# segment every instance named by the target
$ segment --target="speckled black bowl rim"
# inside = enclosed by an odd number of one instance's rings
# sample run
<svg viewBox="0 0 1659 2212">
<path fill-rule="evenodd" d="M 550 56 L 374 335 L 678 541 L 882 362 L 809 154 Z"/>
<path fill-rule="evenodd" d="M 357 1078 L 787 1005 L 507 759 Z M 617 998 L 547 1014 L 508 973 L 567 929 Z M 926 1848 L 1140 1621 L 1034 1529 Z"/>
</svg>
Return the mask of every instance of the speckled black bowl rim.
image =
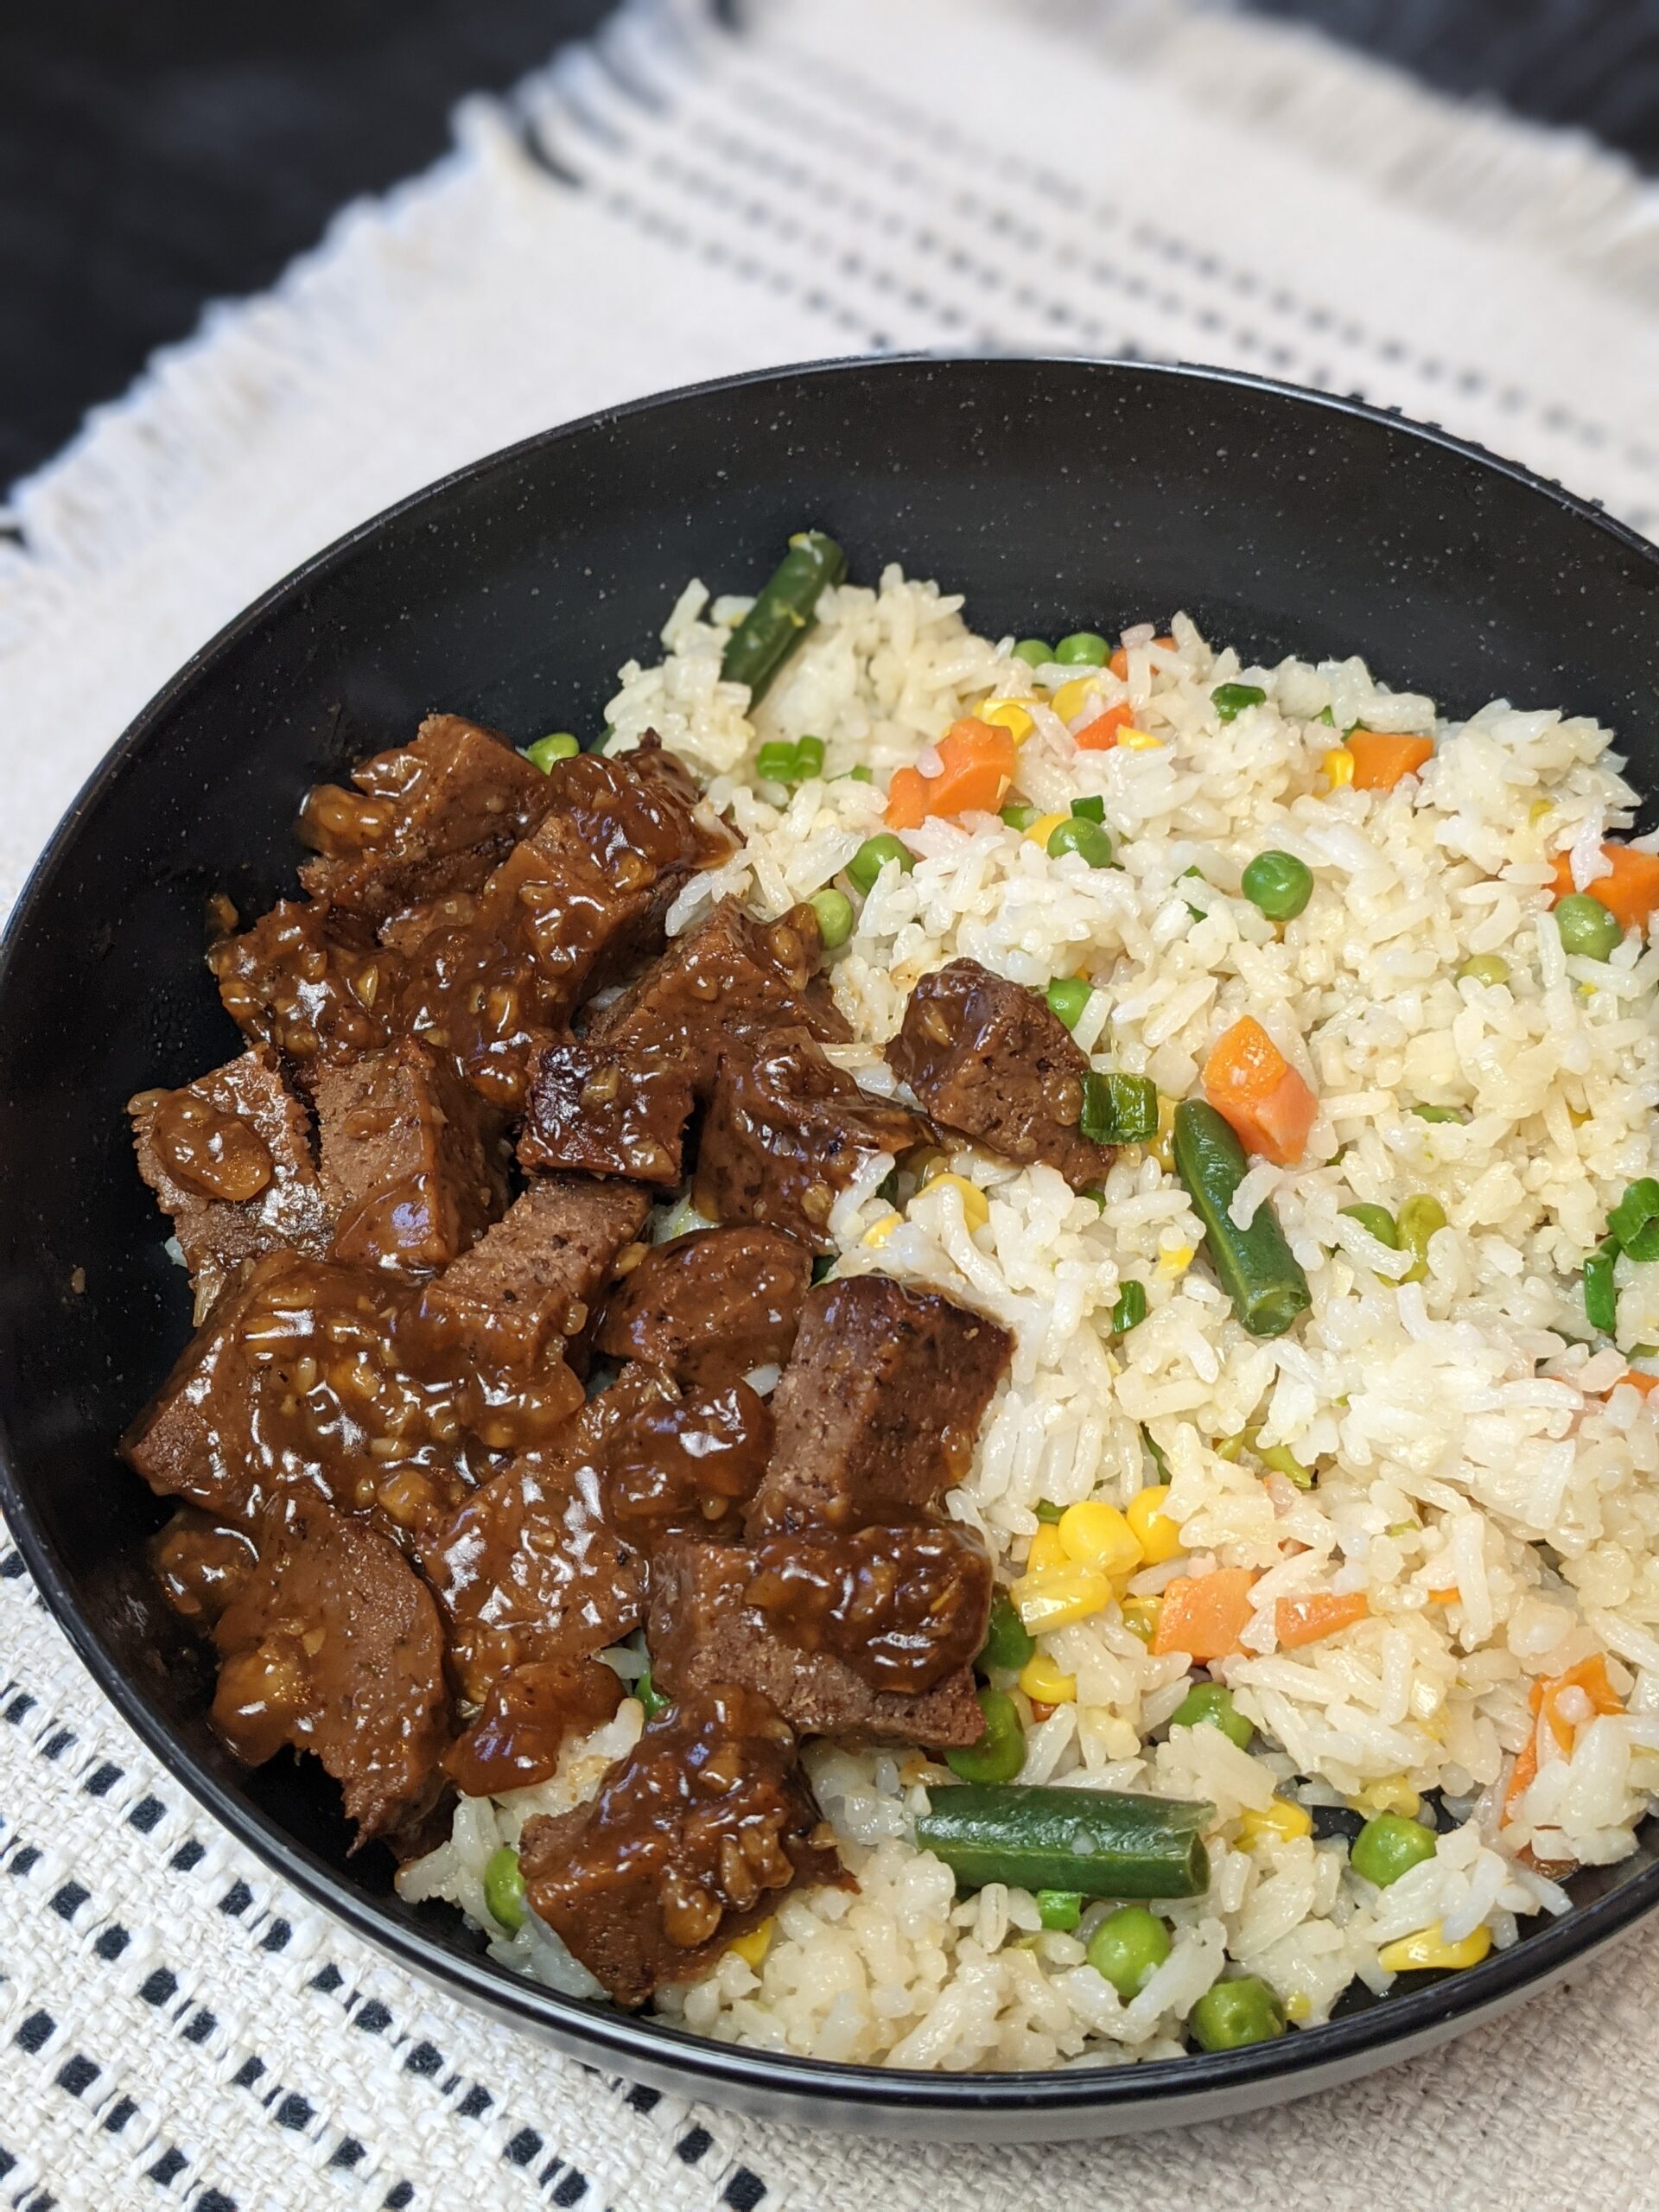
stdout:
<svg viewBox="0 0 1659 2212">
<path fill-rule="evenodd" d="M 1238 2051 L 1036 2071 L 945 2073 L 815 2060 L 721 2044 L 653 2018 L 561 1995 L 486 1961 L 425 1943 L 208 1773 L 143 1699 L 92 1628 L 19 1486 L 4 1431 L 0 1428 L 0 1503 L 44 1602 L 104 1692 L 153 1755 L 213 1815 L 295 1888 L 366 1941 L 451 1993 L 588 2060 L 754 2110 L 926 2135 L 931 2117 L 946 2136 L 1005 2114 L 1019 2133 L 1040 2137 L 1046 2119 L 1057 2137 L 1096 2126 L 1178 2125 L 1198 2105 L 1205 2118 L 1296 2094 L 1300 2076 L 1312 2088 L 1359 2074 L 1435 2042 L 1542 1986 L 1659 1906 L 1659 1863 L 1471 1968 L 1339 2018 Z M 397 518 L 492 471 L 510 458 L 702 396 L 896 367 L 1007 365 L 1009 357 L 925 353 L 836 359 L 747 372 L 647 396 L 555 428 L 475 460 L 356 526 L 271 588 L 189 659 L 134 721 L 88 779 L 29 876 L 0 942 L 0 1020 L 16 949 L 30 907 L 73 845 L 84 818 L 185 695 L 284 601 L 304 590 Z M 1398 411 L 1220 367 L 1061 356 L 1027 356 L 1034 370 L 1052 366 L 1245 389 L 1382 426 L 1392 435 L 1470 460 L 1528 488 L 1587 529 L 1608 534 L 1659 571 L 1659 547 L 1554 481 Z"/>
</svg>

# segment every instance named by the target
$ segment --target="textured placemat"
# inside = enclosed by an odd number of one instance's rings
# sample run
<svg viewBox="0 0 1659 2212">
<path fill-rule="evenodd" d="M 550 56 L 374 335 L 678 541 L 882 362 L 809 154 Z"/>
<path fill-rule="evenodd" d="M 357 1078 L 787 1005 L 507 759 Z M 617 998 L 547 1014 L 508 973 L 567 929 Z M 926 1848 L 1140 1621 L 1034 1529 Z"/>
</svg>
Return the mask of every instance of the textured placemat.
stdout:
<svg viewBox="0 0 1659 2212">
<path fill-rule="evenodd" d="M 898 345 L 1122 352 L 1220 360 L 1397 404 L 1529 461 L 1651 529 L 1659 526 L 1659 225 L 1654 197 L 1594 150 L 1452 109 L 1299 35 L 1175 7 L 1005 6 L 962 0 L 773 0 L 733 36 L 687 0 L 622 15 L 602 39 L 504 102 L 468 108 L 454 156 L 385 202 L 353 211 L 270 296 L 220 314 L 16 497 L 0 534 L 0 901 L 99 753 L 172 668 L 254 594 L 343 527 L 442 470 L 550 422 L 673 382 L 766 362 Z M 1026 2212 L 1174 2200 L 1197 2212 L 1385 2205 L 1628 2207 L 1658 2201 L 1659 2120 L 1645 2082 L 1659 2048 L 1659 1942 L 1633 1939 L 1594 1972 L 1452 2050 L 1343 2094 L 1255 2120 L 1102 2148 L 981 2152 L 846 2144 L 715 2114 L 605 2081 L 451 2005 L 307 1910 L 161 1775 L 91 1686 L 9 1554 L 0 1557 L 0 2204 L 289 2212 L 378 2207 L 846 2208 Z"/>
</svg>

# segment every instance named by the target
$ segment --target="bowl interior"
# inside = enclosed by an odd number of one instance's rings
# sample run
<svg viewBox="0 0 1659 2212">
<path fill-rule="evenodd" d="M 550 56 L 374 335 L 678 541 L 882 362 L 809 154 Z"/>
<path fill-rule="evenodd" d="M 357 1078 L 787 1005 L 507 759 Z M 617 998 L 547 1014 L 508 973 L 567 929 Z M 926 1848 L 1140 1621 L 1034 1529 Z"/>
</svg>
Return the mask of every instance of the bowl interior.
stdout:
<svg viewBox="0 0 1659 2212">
<path fill-rule="evenodd" d="M 251 1775 L 229 1763 L 203 1726 L 207 1671 L 153 1597 L 134 1548 L 165 1514 L 114 1455 L 115 1440 L 187 1338 L 189 1299 L 132 1165 L 122 1103 L 137 1089 L 184 1081 L 238 1048 L 202 963 L 208 894 L 226 890 L 251 917 L 293 883 L 296 802 L 310 782 L 409 734 L 423 711 L 443 706 L 498 725 L 521 743 L 557 727 L 595 735 L 620 664 L 657 655 L 658 630 L 689 575 L 718 590 L 753 588 L 793 529 L 820 525 L 845 544 L 855 580 L 874 582 L 887 561 L 964 594 L 976 627 L 1052 635 L 1190 612 L 1211 636 L 1264 659 L 1362 652 L 1381 675 L 1465 713 L 1496 696 L 1596 714 L 1622 733 L 1638 785 L 1659 779 L 1659 738 L 1649 710 L 1659 626 L 1659 555 L 1565 499 L 1452 444 L 1366 412 L 1229 376 L 1104 364 L 923 361 L 855 364 L 738 380 L 601 416 L 488 460 L 363 528 L 232 625 L 152 706 L 86 791 L 14 918 L 0 971 L 0 1446 L 10 1461 L 10 1504 L 54 1605 L 146 1732 L 268 1850 L 287 1840 L 300 1878 L 344 1887 L 378 1926 L 461 1966 L 478 1948 L 452 1914 L 402 1905 L 378 1850 L 349 1862 L 334 1791 L 312 1764 L 285 1759 Z M 1657 1885 L 1648 1854 L 1579 1878 L 1581 1912 L 1628 1918 Z M 526 2015 L 550 2005 L 475 1963 Z"/>
</svg>

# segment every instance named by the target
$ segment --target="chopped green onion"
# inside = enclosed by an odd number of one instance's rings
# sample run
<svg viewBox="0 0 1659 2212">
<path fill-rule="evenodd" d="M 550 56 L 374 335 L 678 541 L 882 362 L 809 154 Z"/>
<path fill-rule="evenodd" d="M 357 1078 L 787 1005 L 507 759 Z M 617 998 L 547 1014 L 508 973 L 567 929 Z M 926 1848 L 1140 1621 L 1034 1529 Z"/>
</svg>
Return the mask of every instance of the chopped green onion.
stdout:
<svg viewBox="0 0 1659 2212">
<path fill-rule="evenodd" d="M 1116 1073 L 1103 1075 L 1090 1069 L 1082 1078 L 1083 1101 L 1077 1128 L 1085 1139 L 1095 1143 L 1118 1145 L 1144 1142 L 1156 1136 L 1158 1127 L 1158 1102 L 1155 1084 L 1149 1078 Z"/>
<path fill-rule="evenodd" d="M 1331 707 L 1328 703 L 1320 712 L 1317 719 L 1319 723 L 1329 728 L 1334 728 L 1334 715 Z"/>
<path fill-rule="evenodd" d="M 1080 1922 L 1084 1901 L 1082 1892 L 1068 1891 L 1042 1890 L 1034 1894 L 1043 1929 L 1068 1932 L 1076 1929 Z"/>
<path fill-rule="evenodd" d="M 757 773 L 764 780 L 783 784 L 791 789 L 822 774 L 824 754 L 824 741 L 817 736 L 805 735 L 795 741 L 771 741 L 760 746 L 756 760 Z"/>
<path fill-rule="evenodd" d="M 1582 1280 L 1586 1319 L 1593 1331 L 1610 1337 L 1616 1333 L 1618 1296 L 1614 1273 L 1618 1246 L 1611 1237 L 1598 1247 L 1584 1263 Z"/>
<path fill-rule="evenodd" d="M 1634 1261 L 1646 1262 L 1659 1260 L 1659 1180 L 1643 1177 L 1630 1185 L 1607 1217 L 1607 1230 L 1628 1257 Z"/>
<path fill-rule="evenodd" d="M 1122 1334 L 1137 1326 L 1146 1319 L 1148 1308 L 1147 1294 L 1144 1283 L 1132 1278 L 1122 1282 L 1118 1298 L 1112 1310 L 1112 1325 L 1115 1332 Z"/>
<path fill-rule="evenodd" d="M 1432 1124 L 1460 1123 L 1465 1118 L 1458 1109 L 1444 1106 L 1427 1103 L 1419 1103 L 1412 1106 L 1409 1109 L 1413 1116 Z"/>
<path fill-rule="evenodd" d="M 868 785 L 874 781 L 873 772 L 868 765 L 860 764 L 845 772 L 840 780 L 852 780 Z"/>
<path fill-rule="evenodd" d="M 1229 723 L 1247 709 L 1264 703 L 1267 695 L 1262 688 L 1238 682 L 1223 683 L 1212 691 L 1211 696 L 1222 722 Z"/>
<path fill-rule="evenodd" d="M 1141 1431 L 1141 1440 L 1146 1450 L 1151 1458 L 1161 1480 L 1167 1481 L 1169 1475 L 1169 1469 L 1166 1454 L 1144 1426 Z"/>
<path fill-rule="evenodd" d="M 524 749 L 524 757 L 545 774 L 550 772 L 556 762 L 577 756 L 581 751 L 580 741 L 571 733 L 561 732 L 548 734 Z"/>
<path fill-rule="evenodd" d="M 1046 988 L 1046 1001 L 1050 1009 L 1065 1025 L 1068 1030 L 1074 1029 L 1092 995 L 1091 987 L 1079 977 L 1058 977 Z"/>
<path fill-rule="evenodd" d="M 1035 808 L 1028 804 L 1012 803 L 1000 809 L 1000 818 L 1007 826 L 1023 833 L 1037 817 Z"/>
<path fill-rule="evenodd" d="M 1098 824 L 1104 822 L 1104 801 L 1103 796 L 1089 795 L 1071 801 L 1070 811 L 1073 817 L 1085 819 Z"/>
<path fill-rule="evenodd" d="M 984 1642 L 976 1663 L 982 1672 L 993 1669 L 1020 1669 L 1031 1659 L 1036 1647 L 1006 1590 L 999 1590 L 993 1599 Z"/>
<path fill-rule="evenodd" d="M 633 1694 L 642 1706 L 647 1720 L 653 1719 L 668 1709 L 672 1700 L 658 1690 L 654 1683 L 651 1670 L 648 1667 L 635 1682 Z"/>
</svg>

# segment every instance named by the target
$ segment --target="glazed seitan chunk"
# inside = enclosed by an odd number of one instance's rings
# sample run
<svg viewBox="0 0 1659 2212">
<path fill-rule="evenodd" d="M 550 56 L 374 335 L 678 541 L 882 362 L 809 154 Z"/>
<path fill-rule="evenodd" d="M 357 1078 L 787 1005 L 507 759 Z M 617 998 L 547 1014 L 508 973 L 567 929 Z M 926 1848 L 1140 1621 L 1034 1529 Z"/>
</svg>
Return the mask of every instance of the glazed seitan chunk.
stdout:
<svg viewBox="0 0 1659 2212">
<path fill-rule="evenodd" d="M 238 1058 L 178 1090 L 144 1092 L 130 1102 L 138 1167 L 172 1224 L 196 1294 L 199 1319 L 227 1283 L 259 1255 L 284 1247 L 321 1256 L 329 1249 L 333 1215 L 312 1160 L 308 1116 L 285 1082 L 279 1058 L 267 1046 L 257 1045 Z"/>
<path fill-rule="evenodd" d="M 239 935 L 221 937 L 207 955 L 226 1009 L 251 1042 L 268 1044 L 292 1061 L 300 1081 L 308 1086 L 321 1065 L 344 1062 L 380 1047 L 399 1032 L 396 1003 L 403 969 L 396 953 L 379 946 L 366 919 L 323 901 L 283 901 Z"/>
<path fill-rule="evenodd" d="M 778 1443 L 746 1524 L 752 1539 L 779 1532 L 853 1530 L 874 1522 L 906 1519 L 928 1510 L 940 1493 L 961 1479 L 969 1466 L 981 1421 L 1012 1356 L 1012 1339 L 1000 1325 L 934 1292 L 909 1287 L 884 1275 L 869 1274 L 825 1282 L 808 1294 L 792 1355 L 772 1400 Z"/>
<path fill-rule="evenodd" d="M 784 1362 L 793 1344 L 803 1302 L 810 1286 L 811 1252 L 805 1243 L 777 1229 L 743 1225 L 691 1231 L 651 1248 L 610 1294 L 594 1339 L 595 1350 L 609 1357 L 639 1361 L 668 1373 L 683 1386 L 720 1389 L 758 1368 Z"/>
<path fill-rule="evenodd" d="M 692 1188 L 697 1211 L 719 1223 L 761 1223 L 785 1230 L 824 1253 L 836 1249 L 828 1225 L 836 1201 L 884 1155 L 891 1160 L 923 1141 L 926 1126 L 904 1108 L 868 1097 L 853 1079 L 833 1065 L 803 1030 L 778 1030 L 752 1051 L 738 1044 L 723 1052 L 701 1134 Z"/>
<path fill-rule="evenodd" d="M 563 1169 L 623 1176 L 649 1184 L 671 1185 L 682 1178 L 682 1141 L 694 1105 L 690 1082 L 683 1064 L 672 1058 L 638 1055 L 625 1049 L 613 1052 L 587 1039 L 563 1038 L 544 1047 L 532 1066 L 524 1123 L 517 1150 L 520 1163 L 529 1170 Z"/>
<path fill-rule="evenodd" d="M 556 1773 L 563 1745 L 569 1738 L 588 1734 L 613 1717 L 623 1697 L 623 1684 L 614 1670 L 598 1659 L 582 1656 L 531 1662 L 505 1673 L 492 1683 L 480 1711 L 444 1756 L 444 1771 L 464 1796 L 486 1796 L 537 1785 Z"/>
<path fill-rule="evenodd" d="M 321 1173 L 324 1195 L 337 1217 L 333 1251 L 340 1261 L 412 1272 L 436 1272 L 471 1246 L 505 1204 L 505 1166 L 494 1115 L 451 1065 L 413 1039 L 406 1039 L 378 1052 L 318 1072 L 314 1092 L 320 1132 Z"/>
<path fill-rule="evenodd" d="M 520 1840 L 520 1862 L 531 1907 L 619 2003 L 638 2007 L 663 1983 L 695 1981 L 713 1968 L 733 1942 L 760 1924 L 798 1883 L 845 1882 L 830 1835 L 798 1765 L 794 1733 L 766 1700 L 735 1685 L 717 1685 L 683 1698 L 646 1727 L 633 1751 L 610 1770 L 595 1799 L 566 1814 L 527 1822 Z"/>
<path fill-rule="evenodd" d="M 941 1523 L 876 1527 L 848 1537 L 773 1537 L 753 1548 L 678 1538 L 652 1560 L 649 1641 L 656 1686 L 677 1698 L 728 1680 L 762 1693 L 802 1734 L 861 1733 L 879 1740 L 957 1747 L 976 1742 L 985 1727 L 970 1663 L 983 1642 L 992 1591 L 989 1556 L 967 1532 Z"/>
<path fill-rule="evenodd" d="M 582 1338 L 620 1250 L 638 1237 L 650 1215 L 650 1194 L 636 1184 L 569 1173 L 537 1178 L 480 1241 L 425 1289 L 423 1309 L 430 1324 L 505 1364 L 529 1363 L 540 1357 L 548 1341 Z"/>
<path fill-rule="evenodd" d="M 360 1521 L 338 1513 L 314 1493 L 275 1497 L 261 1515 L 256 1535 L 258 1560 L 219 1616 L 213 1635 L 222 1662 L 212 1718 L 236 1756 L 257 1767 L 285 1746 L 314 1752 L 342 1788 L 346 1815 L 356 1824 L 358 1846 L 418 1821 L 438 1796 L 449 1720 L 442 1621 L 431 1593 L 395 1545 Z"/>
<path fill-rule="evenodd" d="M 1115 1156 L 1113 1148 L 1086 1139 L 1078 1128 L 1088 1060 L 1058 1017 L 1032 993 L 964 957 L 922 979 L 911 994 L 900 1030 L 886 1048 L 888 1063 L 938 1127 L 1021 1165 L 1043 1162 L 1057 1169 L 1076 1190 L 1103 1181 Z"/>
<path fill-rule="evenodd" d="M 411 903 L 452 891 L 476 888 L 517 842 L 536 827 L 551 802 L 550 779 L 499 734 L 454 714 L 426 716 L 412 744 L 376 754 L 351 772 L 355 790 L 324 783 L 309 792 L 301 814 L 301 832 L 320 855 L 300 868 L 301 881 L 309 893 L 378 921 Z"/>
</svg>

